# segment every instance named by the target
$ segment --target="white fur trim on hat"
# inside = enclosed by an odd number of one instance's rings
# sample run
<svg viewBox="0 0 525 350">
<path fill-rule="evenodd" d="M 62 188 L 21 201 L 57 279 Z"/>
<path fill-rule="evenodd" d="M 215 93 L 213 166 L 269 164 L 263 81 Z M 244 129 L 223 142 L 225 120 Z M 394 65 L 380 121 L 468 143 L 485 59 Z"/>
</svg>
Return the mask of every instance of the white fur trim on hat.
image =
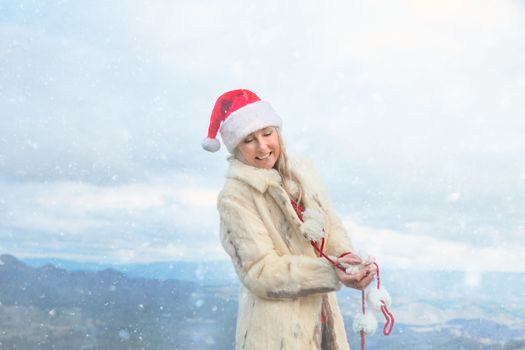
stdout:
<svg viewBox="0 0 525 350">
<path fill-rule="evenodd" d="M 222 124 L 220 128 L 221 138 L 229 152 L 232 153 L 235 148 L 246 136 L 255 131 L 271 126 L 282 128 L 282 121 L 273 108 L 267 101 L 258 101 L 249 104 L 231 113 Z"/>
<path fill-rule="evenodd" d="M 387 290 L 382 287 L 378 290 L 376 286 L 371 286 L 368 290 L 366 294 L 366 298 L 367 304 L 376 310 L 381 311 L 382 300 L 388 308 L 391 304 L 391 298 Z"/>
<path fill-rule="evenodd" d="M 364 330 L 365 335 L 372 335 L 376 332 L 378 323 L 374 315 L 370 313 L 363 314 L 359 312 L 355 317 L 352 326 L 354 332 L 359 333 Z"/>
<path fill-rule="evenodd" d="M 304 223 L 303 224 L 303 229 L 304 233 L 308 239 L 312 241 L 319 242 L 323 238 L 325 234 L 323 230 L 325 223 L 324 219 L 324 215 L 319 211 L 311 208 L 306 208 L 302 215 Z"/>
</svg>

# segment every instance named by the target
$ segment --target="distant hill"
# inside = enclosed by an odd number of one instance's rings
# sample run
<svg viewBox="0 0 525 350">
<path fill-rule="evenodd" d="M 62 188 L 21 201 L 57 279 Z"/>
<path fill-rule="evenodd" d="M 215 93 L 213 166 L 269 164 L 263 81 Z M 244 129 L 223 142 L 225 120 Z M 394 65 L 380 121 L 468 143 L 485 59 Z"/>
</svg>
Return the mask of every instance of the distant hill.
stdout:
<svg viewBox="0 0 525 350">
<path fill-rule="evenodd" d="M 194 282 L 199 284 L 214 285 L 222 285 L 226 283 L 238 283 L 237 277 L 230 261 L 192 262 L 180 261 L 158 262 L 139 264 L 110 264 L 86 262 L 79 262 L 61 259 L 51 258 L 28 258 L 23 260 L 27 265 L 34 267 L 39 267 L 50 264 L 64 269 L 70 271 L 98 271 L 110 268 L 124 273 L 130 277 L 138 277 L 163 280 L 174 279 Z"/>
<path fill-rule="evenodd" d="M 132 349 L 213 349 L 219 343 L 230 348 L 233 337 L 236 302 L 232 297 L 237 291 L 226 288 L 203 287 L 191 282 L 172 280 L 158 280 L 128 277 L 121 272 L 111 269 L 96 271 L 70 271 L 50 265 L 33 268 L 8 255 L 1 255 L 0 260 L 0 330 L 0 349 Z M 198 329 L 191 329 L 191 324 L 199 325 Z"/>
<path fill-rule="evenodd" d="M 0 255 L 0 349 L 57 350 L 84 349 L 116 350 L 233 349 L 239 282 L 233 274 L 230 262 L 212 263 L 164 263 L 113 267 L 95 264 L 91 266 L 56 260 L 34 260 L 29 264 L 9 255 Z M 388 338 L 379 333 L 367 339 L 367 349 L 414 350 L 525 350 L 525 308 L 521 294 L 525 280 L 523 274 L 484 274 L 477 286 L 467 285 L 463 273 L 448 272 L 383 271 L 382 281 L 389 289 L 395 302 L 392 308 L 397 322 L 393 332 Z M 359 349 L 359 338 L 351 332 L 352 317 L 360 305 L 359 291 L 343 288 L 338 294 L 339 303 L 344 316 L 351 348 Z M 132 277 L 134 273 L 143 277 Z"/>
</svg>

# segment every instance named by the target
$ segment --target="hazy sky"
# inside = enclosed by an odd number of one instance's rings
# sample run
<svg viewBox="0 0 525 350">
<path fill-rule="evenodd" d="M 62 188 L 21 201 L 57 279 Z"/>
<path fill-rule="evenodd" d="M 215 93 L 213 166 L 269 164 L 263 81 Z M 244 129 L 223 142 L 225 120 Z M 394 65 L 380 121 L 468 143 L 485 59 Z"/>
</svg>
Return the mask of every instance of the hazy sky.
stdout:
<svg viewBox="0 0 525 350">
<path fill-rule="evenodd" d="M 520 1 L 261 1 L 0 1 L 0 252 L 25 257 L 43 256 L 118 263 L 169 260 L 212 260 L 228 258 L 220 246 L 215 198 L 223 183 L 227 153 L 224 147 L 214 155 L 200 149 L 200 142 L 206 135 L 211 110 L 218 95 L 230 89 L 247 87 L 272 104 L 284 120 L 283 132 L 288 151 L 312 157 L 356 246 L 375 254 L 381 264 L 394 268 L 525 271 L 525 125 L 525 5 Z"/>
</svg>

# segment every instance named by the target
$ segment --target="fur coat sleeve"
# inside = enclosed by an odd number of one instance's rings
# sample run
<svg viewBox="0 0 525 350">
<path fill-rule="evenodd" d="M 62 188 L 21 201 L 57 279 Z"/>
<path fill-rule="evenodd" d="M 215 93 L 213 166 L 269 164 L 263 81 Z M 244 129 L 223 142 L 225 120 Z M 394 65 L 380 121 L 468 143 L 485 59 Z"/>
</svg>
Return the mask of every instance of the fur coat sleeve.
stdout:
<svg viewBox="0 0 525 350">
<path fill-rule="evenodd" d="M 261 219 L 261 213 L 254 202 L 249 187 L 238 193 L 243 195 L 222 195 L 217 203 L 221 219 L 221 240 L 224 248 L 231 257 L 240 280 L 251 292 L 261 298 L 268 299 L 280 299 L 295 298 L 315 293 L 323 293 L 338 290 L 341 286 L 333 267 L 327 260 L 313 256 L 289 254 L 281 249 L 271 233 L 276 227 L 271 227 Z M 242 189 L 242 185 L 238 184 Z"/>
</svg>

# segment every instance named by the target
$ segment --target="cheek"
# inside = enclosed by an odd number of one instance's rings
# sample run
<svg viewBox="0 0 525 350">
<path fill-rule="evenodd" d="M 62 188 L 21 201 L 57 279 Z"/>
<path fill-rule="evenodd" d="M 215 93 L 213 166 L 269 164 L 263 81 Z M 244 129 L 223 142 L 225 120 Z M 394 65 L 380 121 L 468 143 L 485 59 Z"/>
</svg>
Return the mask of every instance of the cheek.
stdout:
<svg viewBox="0 0 525 350">
<path fill-rule="evenodd" d="M 273 148 L 275 153 L 280 153 L 280 147 L 279 140 L 276 136 L 275 140 L 273 140 L 272 147 Z"/>
<path fill-rule="evenodd" d="M 253 147 L 253 142 L 251 143 L 245 144 L 241 144 L 238 146 L 241 154 L 245 159 L 250 159 L 254 152 Z"/>
</svg>

